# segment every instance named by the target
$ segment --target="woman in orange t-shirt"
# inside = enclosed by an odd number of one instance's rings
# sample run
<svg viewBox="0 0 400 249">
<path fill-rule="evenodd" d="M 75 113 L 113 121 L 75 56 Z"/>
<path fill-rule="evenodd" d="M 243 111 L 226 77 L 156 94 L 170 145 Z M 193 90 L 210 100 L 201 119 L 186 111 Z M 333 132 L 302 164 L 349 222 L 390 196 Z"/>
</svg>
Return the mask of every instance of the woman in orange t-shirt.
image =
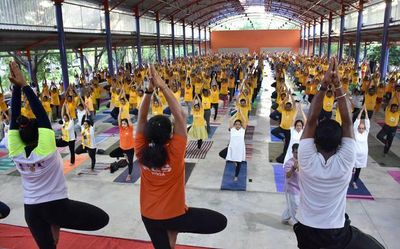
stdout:
<svg viewBox="0 0 400 249">
<path fill-rule="evenodd" d="M 118 120 L 120 139 L 120 146 L 111 152 L 110 153 L 110 157 L 114 158 L 118 158 L 126 156 L 128 160 L 128 174 L 126 178 L 127 183 L 128 182 L 132 181 L 133 162 L 134 154 L 134 129 L 133 125 L 130 120 L 131 119 L 125 118 L 121 118 L 121 114 L 122 112 L 121 109 L 118 116 Z"/>
<path fill-rule="evenodd" d="M 157 73 L 155 67 L 150 66 L 151 80 L 148 88 L 145 93 L 138 115 L 138 122 L 135 140 L 135 150 L 141 169 L 141 179 L 140 202 L 142 219 L 153 244 L 156 249 L 174 248 L 178 232 L 210 234 L 222 231 L 226 227 L 227 221 L 225 216 L 212 210 L 187 207 L 185 201 L 185 166 L 184 159 L 187 141 L 187 127 L 185 114 L 172 92 Z M 154 86 L 159 88 L 165 96 L 175 121 L 173 131 L 171 121 L 167 116 L 157 115 L 147 121 L 147 117 Z"/>
</svg>

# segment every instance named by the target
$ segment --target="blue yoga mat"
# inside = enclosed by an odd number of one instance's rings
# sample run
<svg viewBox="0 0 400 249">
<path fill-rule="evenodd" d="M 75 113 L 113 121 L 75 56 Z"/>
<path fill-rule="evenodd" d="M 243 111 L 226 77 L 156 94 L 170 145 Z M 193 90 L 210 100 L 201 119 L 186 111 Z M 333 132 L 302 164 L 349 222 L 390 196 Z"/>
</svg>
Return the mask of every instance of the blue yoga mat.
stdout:
<svg viewBox="0 0 400 249">
<path fill-rule="evenodd" d="M 104 141 L 111 136 L 97 135 L 95 138 L 96 144 L 102 143 Z"/>
<path fill-rule="evenodd" d="M 218 127 L 219 126 L 210 126 L 210 132 L 208 133 L 208 137 L 210 140 L 213 136 L 215 132 Z"/>
<path fill-rule="evenodd" d="M 109 115 L 101 114 L 96 114 L 95 119 L 95 121 L 97 121 L 101 119 L 106 117 L 107 116 Z"/>
<path fill-rule="evenodd" d="M 103 122 L 108 123 L 114 124 L 117 123 L 117 119 L 116 121 L 115 119 L 111 117 L 109 118 L 104 120 Z"/>
<path fill-rule="evenodd" d="M 115 179 L 113 182 L 126 183 L 134 183 L 140 178 L 141 172 L 139 164 L 137 160 L 133 163 L 132 177 L 131 181 L 126 181 L 126 177 L 128 176 L 128 167 L 124 168 L 123 172 L 116 178 Z"/>
<path fill-rule="evenodd" d="M 187 124 L 192 124 L 193 122 L 193 115 L 191 115 L 187 117 Z"/>
<path fill-rule="evenodd" d="M 246 191 L 247 177 L 247 164 L 245 161 L 242 165 L 237 181 L 234 181 L 234 177 L 235 173 L 236 163 L 228 161 L 226 163 L 224 172 L 221 186 L 221 190 L 245 191 Z"/>
<path fill-rule="evenodd" d="M 104 110 L 103 113 L 106 114 L 110 114 L 111 112 L 111 110 Z"/>
<path fill-rule="evenodd" d="M 274 175 L 276 190 L 278 192 L 284 192 L 284 188 L 285 174 L 284 169 L 282 164 L 273 164 Z"/>
<path fill-rule="evenodd" d="M 347 193 L 347 198 L 364 199 L 368 199 L 372 200 L 374 199 L 373 197 L 367 188 L 361 180 L 360 178 L 357 182 L 358 189 L 354 189 L 352 185 L 349 186 Z"/>
<path fill-rule="evenodd" d="M 271 133 L 270 132 L 271 136 L 271 141 L 274 142 L 282 142 L 282 140 L 278 138 Z M 276 127 L 271 127 L 270 130 L 271 131 Z"/>
</svg>

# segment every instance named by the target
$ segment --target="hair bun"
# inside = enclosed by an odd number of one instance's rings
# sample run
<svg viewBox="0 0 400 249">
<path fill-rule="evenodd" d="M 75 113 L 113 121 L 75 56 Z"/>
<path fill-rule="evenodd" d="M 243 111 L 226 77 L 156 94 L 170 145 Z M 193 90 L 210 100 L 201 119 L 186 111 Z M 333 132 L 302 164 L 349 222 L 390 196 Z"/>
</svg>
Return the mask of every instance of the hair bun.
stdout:
<svg viewBox="0 0 400 249">
<path fill-rule="evenodd" d="M 28 125 L 29 123 L 29 119 L 27 117 L 20 115 L 22 116 L 19 116 L 16 120 L 17 124 L 21 127 L 24 127 Z"/>
</svg>

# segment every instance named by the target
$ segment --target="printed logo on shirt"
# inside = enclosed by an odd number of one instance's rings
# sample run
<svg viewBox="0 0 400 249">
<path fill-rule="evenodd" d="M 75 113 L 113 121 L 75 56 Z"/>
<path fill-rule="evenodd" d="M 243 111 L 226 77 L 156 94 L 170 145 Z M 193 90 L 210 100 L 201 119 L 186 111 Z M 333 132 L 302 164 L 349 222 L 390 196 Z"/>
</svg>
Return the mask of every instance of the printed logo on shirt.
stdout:
<svg viewBox="0 0 400 249">
<path fill-rule="evenodd" d="M 169 164 L 167 164 L 160 169 L 151 169 L 145 166 L 143 166 L 144 170 L 146 170 L 150 171 L 152 175 L 159 176 L 165 176 L 166 173 L 170 173 L 172 170 L 172 169 Z"/>
</svg>

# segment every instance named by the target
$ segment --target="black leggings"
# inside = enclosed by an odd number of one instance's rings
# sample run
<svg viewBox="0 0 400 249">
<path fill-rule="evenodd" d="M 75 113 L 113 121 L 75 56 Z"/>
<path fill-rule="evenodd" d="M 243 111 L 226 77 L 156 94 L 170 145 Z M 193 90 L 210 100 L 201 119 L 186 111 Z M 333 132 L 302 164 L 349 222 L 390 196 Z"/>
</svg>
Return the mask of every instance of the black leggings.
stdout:
<svg viewBox="0 0 400 249">
<path fill-rule="evenodd" d="M 4 203 L 0 201 L 0 219 L 6 218 L 9 214 L 10 212 L 10 208 Z"/>
<path fill-rule="evenodd" d="M 52 234 L 51 225 L 54 225 L 61 228 L 91 231 L 98 230 L 106 226 L 109 221 L 109 216 L 101 209 L 90 204 L 66 199 L 57 200 L 43 203 L 30 205 L 26 204 L 24 205 L 25 213 L 25 219 L 36 242 L 40 249 L 55 249 L 56 245 Z"/>
<path fill-rule="evenodd" d="M 207 133 L 211 132 L 210 131 L 210 123 L 211 109 L 204 109 L 204 118 L 206 122 L 207 129 Z"/>
<path fill-rule="evenodd" d="M 235 175 L 235 177 L 239 177 L 238 176 L 240 172 L 241 167 L 244 162 L 236 162 Z"/>
<path fill-rule="evenodd" d="M 357 182 L 358 181 L 361 169 L 362 168 L 355 168 L 355 172 L 353 178 L 353 182 Z"/>
<path fill-rule="evenodd" d="M 218 103 L 212 103 L 211 106 L 215 111 L 213 119 L 214 119 L 214 122 L 216 120 L 218 112 Z"/>
<path fill-rule="evenodd" d="M 77 154 L 81 154 L 86 152 L 88 153 L 90 158 L 91 158 L 91 169 L 93 170 L 95 168 L 96 158 L 96 148 L 91 148 L 85 147 L 84 149 L 82 145 L 80 145 L 76 148 L 75 153 Z"/>
<path fill-rule="evenodd" d="M 280 127 L 275 127 L 271 132 L 271 134 L 278 138 L 283 140 L 284 138 L 284 145 L 283 152 L 279 157 L 279 158 L 283 159 L 278 161 L 283 161 L 283 160 L 285 156 L 289 145 L 290 139 L 290 130 L 284 129 Z M 283 132 L 283 136 L 281 135 Z"/>
<path fill-rule="evenodd" d="M 397 127 L 391 127 L 385 124 L 379 132 L 378 131 L 377 138 L 385 145 L 384 148 L 384 153 L 387 154 L 390 148 L 397 130 Z M 386 135 L 386 140 L 385 138 Z"/>
<path fill-rule="evenodd" d="M 143 216 L 142 217 L 143 222 L 152 242 L 155 249 L 170 249 L 169 237 L 167 231 L 173 231 L 187 233 L 210 234 L 219 232 L 225 229 L 227 222 L 227 218 L 222 214 L 212 210 L 199 208 L 189 208 L 187 212 L 180 216 L 174 218 L 163 220 L 157 220 L 149 219 Z"/>
<path fill-rule="evenodd" d="M 70 163 L 73 164 L 75 163 L 75 140 L 74 140 L 67 142 L 61 139 L 57 139 L 56 142 L 56 146 L 59 147 L 64 147 L 68 146 L 69 147 L 70 155 Z"/>
<path fill-rule="evenodd" d="M 124 153 L 127 156 L 128 160 L 128 171 L 130 176 L 132 173 L 133 167 L 134 149 L 134 148 L 128 150 L 124 150 L 119 147 L 117 148 L 111 152 L 110 153 L 110 157 L 115 158 L 117 158 L 124 157 Z"/>
</svg>

